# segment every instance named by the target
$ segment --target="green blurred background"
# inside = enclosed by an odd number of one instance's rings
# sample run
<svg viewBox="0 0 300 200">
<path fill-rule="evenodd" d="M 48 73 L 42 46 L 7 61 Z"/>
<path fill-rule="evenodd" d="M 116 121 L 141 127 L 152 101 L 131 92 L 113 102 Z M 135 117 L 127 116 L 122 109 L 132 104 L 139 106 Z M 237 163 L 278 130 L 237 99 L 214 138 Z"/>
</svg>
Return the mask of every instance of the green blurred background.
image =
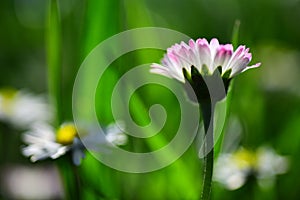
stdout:
<svg viewBox="0 0 300 200">
<path fill-rule="evenodd" d="M 60 121 L 72 120 L 72 89 L 77 70 L 87 54 L 100 42 L 109 37 L 122 31 L 138 27 L 153 26 L 169 28 L 184 33 L 194 39 L 205 37 L 209 39 L 216 37 L 222 43 L 230 43 L 234 22 L 238 19 L 241 23 L 239 35 L 239 43 L 250 47 L 255 62 L 262 62 L 261 68 L 247 72 L 236 78 L 230 114 L 238 118 L 242 126 L 242 136 L 241 145 L 254 149 L 262 145 L 270 145 L 280 154 L 289 156 L 290 166 L 288 173 L 278 176 L 273 186 L 269 188 L 261 188 L 256 184 L 249 198 L 247 185 L 235 191 L 228 191 L 215 182 L 213 189 L 213 199 L 299 199 L 300 193 L 299 189 L 300 165 L 299 157 L 300 151 L 300 28 L 300 0 L 254 0 L 250 1 L 240 0 L 188 0 L 184 1 L 174 0 L 85 0 L 67 0 L 59 1 L 60 23 L 61 30 L 56 27 L 49 27 L 47 22 L 49 1 L 43 0 L 3 0 L 0 9 L 0 63 L 1 67 L 0 80 L 0 87 L 14 87 L 18 89 L 27 89 L 38 94 L 48 92 L 48 82 L 47 67 L 51 61 L 47 52 L 48 36 L 57 31 L 61 36 L 59 44 L 61 76 L 59 80 L 61 89 Z M 159 171 L 146 174 L 129 174 L 116 171 L 102 165 L 89 156 L 78 169 L 84 183 L 77 199 L 98 199 L 99 191 L 105 191 L 107 199 L 197 199 L 201 183 L 201 161 L 196 158 L 196 149 L 195 144 L 181 159 L 171 166 Z M 159 61 L 164 52 L 155 50 L 144 50 L 127 54 L 116 61 L 100 83 L 106 85 L 105 90 L 98 93 L 106 94 L 97 108 L 102 114 L 99 120 L 104 124 L 108 124 L 113 120 L 110 109 L 110 94 L 114 85 L 120 76 L 132 67 L 140 64 Z M 27 166 L 38 165 L 44 166 L 52 165 L 51 160 L 36 164 L 32 164 L 20 154 L 20 135 L 21 131 L 1 122 L 0 127 L 0 168 L 4 172 L 7 167 L 23 165 Z M 177 104 L 172 95 L 166 90 L 155 86 L 147 86 L 138 91 L 139 100 L 132 99 L 133 108 L 139 101 L 146 108 L 162 99 L 159 95 L 164 94 L 163 103 L 169 111 Z M 176 111 L 166 125 L 166 140 L 172 138 L 173 125 L 180 113 Z M 149 121 L 147 111 L 139 110 L 140 115 L 133 114 L 137 122 L 143 124 Z M 149 147 L 139 141 L 132 141 L 141 146 L 140 151 L 147 151 Z M 2 181 L 1 198 L 8 198 L 4 188 L 7 183 Z M 73 199 L 66 191 L 63 198 Z"/>
</svg>

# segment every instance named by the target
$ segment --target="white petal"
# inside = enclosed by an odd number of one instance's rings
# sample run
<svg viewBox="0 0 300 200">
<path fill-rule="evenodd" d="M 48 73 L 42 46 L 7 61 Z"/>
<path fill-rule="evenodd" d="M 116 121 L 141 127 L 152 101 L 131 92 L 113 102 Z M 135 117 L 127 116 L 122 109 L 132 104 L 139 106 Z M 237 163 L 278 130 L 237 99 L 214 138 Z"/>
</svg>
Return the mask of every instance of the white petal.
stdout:
<svg viewBox="0 0 300 200">
<path fill-rule="evenodd" d="M 211 69 L 212 73 L 213 72 L 215 68 L 214 65 L 214 61 L 213 63 L 216 53 L 217 53 L 217 49 L 218 49 L 220 45 L 218 40 L 215 38 L 213 38 L 210 42 L 211 58 L 211 66 L 208 67 Z"/>
<path fill-rule="evenodd" d="M 245 51 L 245 46 L 242 45 L 238 47 L 234 52 L 229 61 L 227 66 L 224 66 L 224 72 L 230 69 L 232 69 L 232 65 L 242 56 L 244 51 Z"/>
<path fill-rule="evenodd" d="M 242 72 L 247 71 L 249 69 L 256 68 L 260 66 L 262 64 L 260 63 L 256 63 L 256 64 L 251 66 L 247 66 Z"/>
<path fill-rule="evenodd" d="M 67 146 L 62 146 L 60 147 L 54 151 L 52 155 L 50 156 L 52 159 L 56 159 L 61 156 L 65 154 L 65 153 L 71 148 Z"/>
<path fill-rule="evenodd" d="M 210 73 L 212 74 L 211 63 L 212 65 L 212 57 L 209 45 L 208 45 L 206 40 L 197 40 L 198 51 L 199 57 L 199 62 L 201 66 L 200 67 L 202 70 L 202 66 L 205 65 L 207 66 Z M 202 72 L 202 71 L 203 70 L 199 71 Z"/>
<path fill-rule="evenodd" d="M 52 110 L 50 106 L 46 101 L 44 97 L 30 94 L 30 93 L 22 91 L 21 91 L 17 93 L 17 94 L 12 105 L 11 112 L 11 122 L 17 126 L 20 127 L 27 127 L 31 124 L 38 121 L 47 121 L 51 120 L 53 116 L 52 114 Z"/>
<path fill-rule="evenodd" d="M 81 160 L 85 157 L 85 154 L 83 150 L 84 149 L 78 148 L 74 149 L 73 148 L 72 156 L 72 160 L 75 165 L 78 166 L 81 164 Z"/>
<path fill-rule="evenodd" d="M 230 77 L 233 77 L 238 74 L 242 72 L 247 66 L 250 61 L 246 58 L 242 58 L 244 59 L 240 59 L 235 62 L 231 67 L 232 71 Z"/>
</svg>

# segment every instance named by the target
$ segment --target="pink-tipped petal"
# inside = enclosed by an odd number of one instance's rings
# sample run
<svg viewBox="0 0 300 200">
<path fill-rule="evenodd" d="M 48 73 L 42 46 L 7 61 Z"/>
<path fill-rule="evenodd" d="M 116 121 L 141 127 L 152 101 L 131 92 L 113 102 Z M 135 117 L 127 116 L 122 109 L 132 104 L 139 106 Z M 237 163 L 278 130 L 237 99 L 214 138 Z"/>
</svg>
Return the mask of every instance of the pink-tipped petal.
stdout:
<svg viewBox="0 0 300 200">
<path fill-rule="evenodd" d="M 178 56 L 176 55 L 172 52 L 170 52 L 166 55 L 168 55 L 169 59 L 172 63 L 174 66 L 179 66 L 180 64 L 180 58 L 176 57 Z"/>
<path fill-rule="evenodd" d="M 237 65 L 242 62 L 243 58 L 247 52 L 245 51 L 245 47 L 246 46 L 242 45 L 240 46 L 235 50 L 228 63 L 227 66 L 224 67 L 224 71 L 226 71 L 233 68 Z"/>
<path fill-rule="evenodd" d="M 218 49 L 216 54 L 214 58 L 214 69 L 219 66 L 223 66 L 221 65 L 223 64 L 225 59 L 226 51 L 225 49 L 221 47 L 221 48 Z"/>
<path fill-rule="evenodd" d="M 200 61 L 198 65 L 201 65 L 196 67 L 202 69 L 202 66 L 205 65 L 209 68 L 210 72 L 211 73 L 212 73 L 212 69 L 210 69 L 211 64 L 212 62 L 212 58 L 210 48 L 206 40 L 197 40 L 197 42 L 199 58 Z M 201 69 L 200 71 L 202 71 Z"/>
<path fill-rule="evenodd" d="M 189 39 L 189 45 L 192 49 L 195 48 L 195 41 L 191 39 L 190 41 Z"/>
<path fill-rule="evenodd" d="M 235 75 L 240 73 L 246 68 L 250 61 L 249 59 L 244 57 L 245 58 L 240 59 L 236 62 L 235 63 L 231 68 L 231 70 L 232 68 L 231 77 L 235 76 Z"/>
<path fill-rule="evenodd" d="M 218 48 L 219 48 L 220 45 L 218 40 L 215 38 L 213 38 L 210 42 L 211 55 L 214 57 L 216 53 Z"/>
<path fill-rule="evenodd" d="M 190 49 L 190 46 L 186 44 L 186 43 L 182 41 L 180 44 L 181 47 L 186 49 Z"/>
<path fill-rule="evenodd" d="M 156 68 L 152 68 L 151 67 L 150 72 L 153 73 L 166 76 L 166 77 L 173 78 L 168 71 L 162 69 Z"/>
<path fill-rule="evenodd" d="M 150 72 L 153 73 L 162 75 L 166 76 L 170 78 L 173 78 L 171 74 L 170 73 L 168 68 L 158 64 L 154 63 L 151 66 Z"/>
<path fill-rule="evenodd" d="M 238 47 L 235 51 L 233 55 L 233 58 L 237 58 L 245 51 L 245 47 L 246 46 L 242 45 Z"/>
<path fill-rule="evenodd" d="M 220 45 L 218 39 L 214 38 L 210 41 L 210 46 L 213 48 L 217 49 L 219 46 Z"/>
<path fill-rule="evenodd" d="M 248 58 L 251 62 L 252 59 L 252 54 L 250 53 L 246 53 L 244 57 Z"/>
<path fill-rule="evenodd" d="M 208 41 L 204 38 L 202 39 L 200 38 L 196 40 L 196 44 L 205 45 L 209 46 L 209 45 Z"/>
<path fill-rule="evenodd" d="M 248 71 L 246 70 L 251 69 L 259 67 L 261 64 L 262 63 L 256 63 L 256 64 L 249 66 L 248 66 L 241 72 Z"/>
<path fill-rule="evenodd" d="M 220 66 L 222 67 L 222 73 L 226 72 L 225 71 L 225 68 L 228 64 L 229 61 L 232 56 L 233 52 L 233 46 L 231 44 L 228 44 L 224 45 L 220 45 L 215 56 L 214 61 L 214 66 L 213 70 Z"/>
</svg>

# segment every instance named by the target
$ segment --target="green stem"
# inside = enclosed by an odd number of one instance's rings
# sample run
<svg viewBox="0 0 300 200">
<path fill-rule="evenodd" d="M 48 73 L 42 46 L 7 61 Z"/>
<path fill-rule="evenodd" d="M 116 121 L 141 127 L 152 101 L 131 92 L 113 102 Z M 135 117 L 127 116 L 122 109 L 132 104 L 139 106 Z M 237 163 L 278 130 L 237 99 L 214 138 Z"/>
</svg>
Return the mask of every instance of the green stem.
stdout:
<svg viewBox="0 0 300 200">
<path fill-rule="evenodd" d="M 81 198 L 81 184 L 80 175 L 78 171 L 77 166 L 76 166 L 72 163 L 71 162 L 72 167 L 71 165 L 73 171 L 75 182 L 75 190 L 74 192 L 75 196 L 74 200 L 80 200 Z"/>
<path fill-rule="evenodd" d="M 204 151 L 206 155 L 205 154 L 204 161 L 204 168 L 203 187 L 201 196 L 201 200 L 209 200 L 210 198 L 213 170 L 214 157 L 214 153 L 213 142 L 214 142 L 213 135 L 213 112 L 214 108 L 211 103 L 212 102 L 203 102 L 205 103 L 201 103 L 201 111 L 203 119 L 205 132 Z M 207 154 L 208 150 L 210 152 Z"/>
</svg>

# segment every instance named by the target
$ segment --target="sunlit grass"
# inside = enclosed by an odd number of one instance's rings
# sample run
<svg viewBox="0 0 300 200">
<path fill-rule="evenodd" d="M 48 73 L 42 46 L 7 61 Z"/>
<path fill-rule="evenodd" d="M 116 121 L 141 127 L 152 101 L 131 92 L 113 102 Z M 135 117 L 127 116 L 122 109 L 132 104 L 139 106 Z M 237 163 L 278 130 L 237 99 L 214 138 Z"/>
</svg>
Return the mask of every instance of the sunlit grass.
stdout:
<svg viewBox="0 0 300 200">
<path fill-rule="evenodd" d="M 237 77 L 230 89 L 226 107 L 229 111 L 226 115 L 227 119 L 237 118 L 241 129 L 230 129 L 231 120 L 226 120 L 226 125 L 216 146 L 216 159 L 224 150 L 225 135 L 232 131 L 240 130 L 241 140 L 235 145 L 244 146 L 252 150 L 264 145 L 272 146 L 279 154 L 287 155 L 290 161 L 289 172 L 276 177 L 273 185 L 264 188 L 257 182 L 248 182 L 236 191 L 229 191 L 217 182 L 213 183 L 212 199 L 299 199 L 299 170 L 300 164 L 298 157 L 300 152 L 299 137 L 300 109 L 299 86 L 299 27 L 295 26 L 299 11 L 299 3 L 295 1 L 267 1 L 239 2 L 234 0 L 226 2 L 209 2 L 189 0 L 184 2 L 176 1 L 127 1 L 103 1 L 93 0 L 80 2 L 68 0 L 69 6 L 55 0 L 49 0 L 38 12 L 44 11 L 45 24 L 41 29 L 37 26 L 25 27 L 15 16 L 17 0 L 13 3 L 5 1 L 0 9 L 1 23 L 0 61 L 1 65 L 0 87 L 12 86 L 18 89 L 28 89 L 38 93 L 42 90 L 49 96 L 56 113 L 55 121 L 50 123 L 56 127 L 63 122 L 73 120 L 72 105 L 72 91 L 77 71 L 88 54 L 101 42 L 113 35 L 128 29 L 149 26 L 162 26 L 182 32 L 191 36 L 195 39 L 199 37 L 217 38 L 224 43 L 232 41 L 233 45 L 245 44 L 250 46 L 256 61 L 262 61 L 262 68 Z M 175 162 L 169 166 L 154 172 L 135 174 L 117 171 L 101 163 L 88 152 L 80 166 L 74 166 L 69 154 L 56 160 L 40 161 L 32 165 L 39 166 L 55 165 L 60 169 L 65 199 L 150 199 L 199 199 L 202 182 L 202 160 L 198 158 L 199 148 L 197 139 L 186 152 Z M 164 128 L 153 137 L 142 139 L 129 136 L 129 143 L 119 148 L 135 152 L 147 152 L 160 149 L 171 141 L 176 133 L 180 116 L 178 102 L 172 93 L 166 88 L 155 85 L 147 85 L 140 88 L 131 96 L 129 108 L 133 121 L 140 125 L 150 124 L 149 108 L 154 104 L 162 104 L 166 110 L 168 117 Z M 105 126 L 115 121 L 111 108 L 111 95 L 115 85 L 121 76 L 139 64 L 159 62 L 164 51 L 147 49 L 128 53 L 114 61 L 105 72 L 98 84 L 95 94 L 95 106 L 99 123 Z M 32 166 L 28 159 L 21 157 L 20 146 L 24 146 L 22 139 L 23 130 L 8 123 L 0 118 L 0 163 L 0 169 L 18 164 Z M 137 43 L 144 40 L 159 41 L 159 36 L 151 34 L 151 38 L 139 37 L 134 39 Z M 17 198 L 10 196 L 1 188 L 0 199 Z M 147 128 L 145 133 L 152 134 L 153 130 Z M 170 151 L 163 156 L 169 157 L 174 152 Z M 87 78 L 98 71 L 90 71 Z M 236 25 L 232 35 L 232 28 L 236 19 Z M 240 32 L 236 31 L 240 22 Z M 35 65 L 39 65 L 39 70 L 35 70 Z M 47 80 L 42 80 L 42 76 L 47 76 Z M 125 92 L 131 88 L 129 83 Z M 85 111 L 84 101 L 81 109 Z M 87 82 L 83 87 L 90 87 Z M 5 184 L 1 177 L 1 184 Z"/>
</svg>

